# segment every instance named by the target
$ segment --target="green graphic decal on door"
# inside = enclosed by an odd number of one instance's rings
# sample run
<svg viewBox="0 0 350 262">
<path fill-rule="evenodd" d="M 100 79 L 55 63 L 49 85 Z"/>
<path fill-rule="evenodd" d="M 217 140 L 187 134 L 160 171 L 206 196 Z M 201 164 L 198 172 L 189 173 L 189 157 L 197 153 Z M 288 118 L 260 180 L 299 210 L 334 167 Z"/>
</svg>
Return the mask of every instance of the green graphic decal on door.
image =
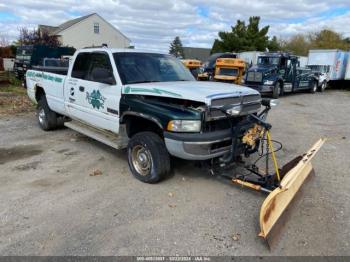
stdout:
<svg viewBox="0 0 350 262">
<path fill-rule="evenodd" d="M 91 94 L 88 93 L 90 92 L 86 92 L 86 98 L 89 104 L 90 104 L 94 107 L 93 108 L 101 109 L 99 108 L 104 108 L 104 103 L 106 99 L 106 98 L 102 96 L 99 90 L 93 90 Z"/>
</svg>

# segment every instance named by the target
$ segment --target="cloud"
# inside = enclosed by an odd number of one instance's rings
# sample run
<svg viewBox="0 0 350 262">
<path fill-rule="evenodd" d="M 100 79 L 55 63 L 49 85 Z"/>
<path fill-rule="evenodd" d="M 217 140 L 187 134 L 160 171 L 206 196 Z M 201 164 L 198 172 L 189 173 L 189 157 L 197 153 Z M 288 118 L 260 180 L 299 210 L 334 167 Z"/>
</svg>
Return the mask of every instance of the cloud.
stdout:
<svg viewBox="0 0 350 262">
<path fill-rule="evenodd" d="M 301 32 L 315 31 L 324 27 L 332 28 L 346 36 L 350 36 L 350 27 L 346 26 L 350 23 L 350 5 L 348 0 L 335 0 L 331 1 L 321 0 L 282 0 L 278 1 L 258 0 L 247 0 L 243 2 L 239 0 L 161 0 L 141 0 L 135 1 L 123 0 L 73 0 L 48 1 L 38 0 L 3 0 L 0 4 L 0 35 L 5 35 L 12 40 L 16 39 L 18 34 L 18 28 L 23 26 L 34 28 L 39 24 L 56 25 L 78 16 L 96 12 L 106 19 L 131 39 L 136 48 L 167 50 L 170 42 L 175 36 L 179 35 L 185 46 L 211 47 L 214 40 L 217 36 L 218 31 L 229 30 L 231 25 L 235 24 L 237 19 L 246 20 L 251 16 L 260 16 L 262 25 L 270 25 L 269 35 L 274 35 L 285 37 Z"/>
</svg>

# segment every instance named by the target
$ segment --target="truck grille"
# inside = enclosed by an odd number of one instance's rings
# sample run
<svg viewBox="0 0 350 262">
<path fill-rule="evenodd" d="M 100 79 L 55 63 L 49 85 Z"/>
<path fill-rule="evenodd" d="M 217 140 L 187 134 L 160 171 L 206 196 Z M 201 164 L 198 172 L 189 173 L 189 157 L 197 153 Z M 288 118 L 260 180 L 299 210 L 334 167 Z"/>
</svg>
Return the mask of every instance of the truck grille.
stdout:
<svg viewBox="0 0 350 262">
<path fill-rule="evenodd" d="M 253 95 L 248 95 L 237 97 L 228 97 L 215 99 L 211 101 L 211 106 L 209 112 L 207 112 L 206 119 L 208 121 L 210 121 L 218 119 L 227 117 L 219 108 L 219 107 L 227 105 L 240 105 L 242 106 L 242 110 L 240 115 L 246 115 L 252 113 L 258 112 L 260 110 L 261 104 L 261 97 L 258 93 Z"/>
<path fill-rule="evenodd" d="M 261 82 L 262 80 L 262 73 L 260 72 L 248 72 L 247 77 L 247 81 L 252 82 Z"/>
</svg>

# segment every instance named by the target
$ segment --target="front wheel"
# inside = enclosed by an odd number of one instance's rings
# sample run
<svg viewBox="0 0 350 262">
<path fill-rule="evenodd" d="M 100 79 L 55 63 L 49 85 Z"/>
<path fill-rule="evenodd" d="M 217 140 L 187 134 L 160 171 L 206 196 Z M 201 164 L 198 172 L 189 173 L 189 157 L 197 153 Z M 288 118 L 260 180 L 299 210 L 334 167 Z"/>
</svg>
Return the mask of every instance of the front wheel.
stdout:
<svg viewBox="0 0 350 262">
<path fill-rule="evenodd" d="M 314 81 L 310 90 L 310 93 L 315 93 L 317 90 L 318 85 L 316 81 Z"/>
<path fill-rule="evenodd" d="M 156 134 L 152 132 L 141 132 L 134 135 L 129 141 L 127 150 L 128 152 L 128 163 L 131 171 L 134 177 L 143 182 L 148 183 L 155 183 L 162 179 L 166 174 L 170 172 L 170 157 L 165 145 L 164 141 Z"/>
<path fill-rule="evenodd" d="M 327 86 L 327 82 L 325 81 L 324 80 L 319 88 L 319 92 L 324 92 Z"/>
<path fill-rule="evenodd" d="M 273 89 L 272 97 L 275 99 L 279 98 L 279 97 L 281 94 L 281 84 L 280 82 L 276 82 L 276 83 Z"/>
</svg>

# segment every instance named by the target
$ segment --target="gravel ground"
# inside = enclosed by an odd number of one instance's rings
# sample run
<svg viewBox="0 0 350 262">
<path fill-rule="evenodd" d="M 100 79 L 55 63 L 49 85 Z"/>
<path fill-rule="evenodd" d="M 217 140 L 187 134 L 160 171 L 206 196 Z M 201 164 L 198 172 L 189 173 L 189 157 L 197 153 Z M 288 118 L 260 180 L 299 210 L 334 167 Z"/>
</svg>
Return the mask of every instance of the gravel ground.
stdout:
<svg viewBox="0 0 350 262">
<path fill-rule="evenodd" d="M 174 175 L 161 183 L 155 185 L 143 184 L 129 174 L 125 151 L 117 151 L 68 129 L 46 132 L 40 130 L 33 113 L 0 117 L 0 255 L 245 255 L 350 255 L 349 239 L 350 231 L 350 177 L 349 144 L 350 138 L 350 91 L 329 91 L 324 93 L 291 95 L 281 98 L 281 104 L 272 110 L 269 119 L 273 126 L 272 137 L 284 143 L 284 149 L 278 153 L 279 162 L 283 164 L 296 155 L 305 151 L 321 136 L 330 137 L 313 161 L 316 175 L 305 187 L 303 197 L 284 228 L 282 238 L 276 247 L 270 251 L 258 236 L 258 212 L 265 195 L 241 188 L 207 174 L 189 162 L 176 159 Z"/>
</svg>

